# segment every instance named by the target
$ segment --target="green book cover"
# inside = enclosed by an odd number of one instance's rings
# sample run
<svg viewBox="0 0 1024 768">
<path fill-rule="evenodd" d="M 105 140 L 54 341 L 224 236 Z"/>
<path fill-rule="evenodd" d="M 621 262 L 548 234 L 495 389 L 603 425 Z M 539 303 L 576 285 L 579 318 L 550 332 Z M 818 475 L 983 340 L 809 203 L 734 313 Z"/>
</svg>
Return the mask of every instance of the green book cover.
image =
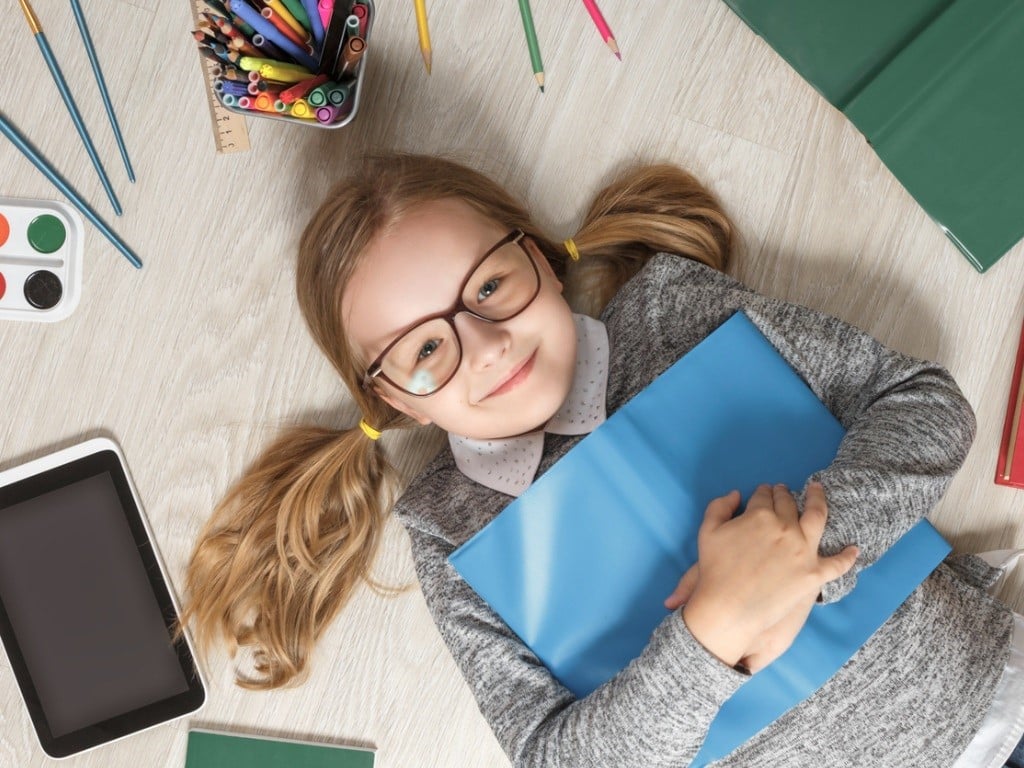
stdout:
<svg viewBox="0 0 1024 768">
<path fill-rule="evenodd" d="M 374 750 L 319 743 L 201 730 L 189 730 L 185 768 L 374 768 Z"/>
<path fill-rule="evenodd" d="M 726 0 L 727 4 L 863 133 L 882 161 L 978 270 L 985 271 L 1024 236 L 1024 0 L 801 0 Z"/>
</svg>

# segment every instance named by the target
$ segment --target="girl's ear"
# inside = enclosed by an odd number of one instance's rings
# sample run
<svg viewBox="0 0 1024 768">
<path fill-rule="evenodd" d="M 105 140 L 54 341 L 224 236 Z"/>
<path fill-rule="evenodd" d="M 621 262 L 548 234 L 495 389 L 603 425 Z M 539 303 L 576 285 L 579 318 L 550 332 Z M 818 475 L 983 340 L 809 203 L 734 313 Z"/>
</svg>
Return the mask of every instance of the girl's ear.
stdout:
<svg viewBox="0 0 1024 768">
<path fill-rule="evenodd" d="M 420 424 L 425 426 L 432 423 L 430 419 L 407 404 L 390 395 L 386 394 L 380 387 L 375 386 L 374 391 L 382 400 L 392 407 L 413 419 Z"/>
<path fill-rule="evenodd" d="M 557 277 L 550 263 L 547 258 L 529 235 L 523 238 L 523 242 L 527 250 L 538 264 L 541 271 L 557 284 L 559 292 L 562 292 L 563 286 L 561 282 Z"/>
</svg>

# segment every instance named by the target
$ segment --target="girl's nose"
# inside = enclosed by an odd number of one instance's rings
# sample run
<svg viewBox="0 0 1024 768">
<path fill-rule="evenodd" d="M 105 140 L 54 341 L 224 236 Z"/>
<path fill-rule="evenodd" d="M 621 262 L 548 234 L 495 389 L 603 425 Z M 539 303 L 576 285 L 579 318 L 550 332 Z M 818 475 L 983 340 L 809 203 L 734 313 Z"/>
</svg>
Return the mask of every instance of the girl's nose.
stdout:
<svg viewBox="0 0 1024 768">
<path fill-rule="evenodd" d="M 483 370 L 500 361 L 510 348 L 511 338 L 503 323 L 493 323 L 472 316 L 464 312 L 454 318 L 462 347 L 463 359 L 473 371 Z"/>
</svg>

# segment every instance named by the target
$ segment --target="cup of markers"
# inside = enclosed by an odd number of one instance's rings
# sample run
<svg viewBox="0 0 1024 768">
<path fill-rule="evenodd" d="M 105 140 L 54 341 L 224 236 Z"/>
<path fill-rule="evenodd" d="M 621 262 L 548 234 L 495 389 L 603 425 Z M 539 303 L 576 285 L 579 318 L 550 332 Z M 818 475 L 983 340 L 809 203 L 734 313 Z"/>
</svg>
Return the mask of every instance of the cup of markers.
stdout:
<svg viewBox="0 0 1024 768">
<path fill-rule="evenodd" d="M 355 118 L 365 67 L 363 60 L 374 12 L 372 0 L 202 0 L 210 9 L 201 13 L 202 23 L 193 33 L 202 55 L 215 63 L 214 92 L 223 106 L 233 112 L 331 129 L 344 126 Z"/>
</svg>

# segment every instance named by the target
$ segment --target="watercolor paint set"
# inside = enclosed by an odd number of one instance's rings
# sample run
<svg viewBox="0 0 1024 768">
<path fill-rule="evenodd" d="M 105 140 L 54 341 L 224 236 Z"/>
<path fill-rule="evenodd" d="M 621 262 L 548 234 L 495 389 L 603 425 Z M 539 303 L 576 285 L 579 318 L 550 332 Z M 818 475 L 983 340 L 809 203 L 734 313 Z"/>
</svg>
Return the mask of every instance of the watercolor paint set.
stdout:
<svg viewBox="0 0 1024 768">
<path fill-rule="evenodd" d="M 63 202 L 0 197 L 0 319 L 45 322 L 54 322 L 66 318 L 77 306 L 81 291 L 83 259 L 83 223 L 79 213 Z"/>
</svg>

